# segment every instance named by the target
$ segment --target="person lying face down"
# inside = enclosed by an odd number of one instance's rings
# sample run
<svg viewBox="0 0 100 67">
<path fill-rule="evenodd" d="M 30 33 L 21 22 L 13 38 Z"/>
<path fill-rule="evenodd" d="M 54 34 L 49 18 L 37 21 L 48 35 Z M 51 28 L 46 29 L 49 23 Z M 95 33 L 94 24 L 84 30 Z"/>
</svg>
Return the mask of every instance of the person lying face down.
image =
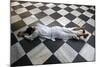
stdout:
<svg viewBox="0 0 100 67">
<path fill-rule="evenodd" d="M 55 41 L 55 38 L 61 39 L 65 41 L 69 40 L 67 39 L 72 39 L 73 38 L 78 40 L 81 38 L 79 37 L 83 37 L 86 38 L 88 35 L 83 28 L 75 27 L 68 28 L 64 27 L 57 26 L 49 27 L 45 25 L 39 23 L 34 27 L 29 27 L 24 31 L 22 31 L 18 32 L 17 36 L 19 37 L 23 37 L 29 39 L 30 40 L 34 40 L 34 38 L 38 37 L 38 36 L 42 38 L 51 39 L 53 41 Z"/>
</svg>

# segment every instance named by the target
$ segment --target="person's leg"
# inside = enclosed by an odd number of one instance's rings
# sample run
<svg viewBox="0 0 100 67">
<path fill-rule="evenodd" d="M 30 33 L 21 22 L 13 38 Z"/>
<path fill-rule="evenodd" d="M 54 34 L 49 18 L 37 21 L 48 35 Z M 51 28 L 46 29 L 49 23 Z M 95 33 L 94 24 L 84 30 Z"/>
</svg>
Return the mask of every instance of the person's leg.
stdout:
<svg viewBox="0 0 100 67">
<path fill-rule="evenodd" d="M 81 27 L 74 27 L 73 30 L 75 31 L 82 30 L 82 33 L 85 33 L 85 29 Z"/>
<path fill-rule="evenodd" d="M 80 27 L 70 27 L 72 28 L 68 28 L 71 30 L 79 30 Z"/>
</svg>

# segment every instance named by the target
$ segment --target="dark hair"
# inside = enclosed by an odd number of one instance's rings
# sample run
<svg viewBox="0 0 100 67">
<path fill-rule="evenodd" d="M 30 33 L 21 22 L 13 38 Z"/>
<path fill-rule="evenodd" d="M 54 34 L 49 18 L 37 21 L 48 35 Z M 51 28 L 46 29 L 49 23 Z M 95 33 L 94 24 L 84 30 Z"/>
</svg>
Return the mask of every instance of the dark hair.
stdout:
<svg viewBox="0 0 100 67">
<path fill-rule="evenodd" d="M 24 33 L 28 33 L 26 34 L 31 35 L 35 30 L 35 28 L 29 27 L 28 27 Z"/>
</svg>

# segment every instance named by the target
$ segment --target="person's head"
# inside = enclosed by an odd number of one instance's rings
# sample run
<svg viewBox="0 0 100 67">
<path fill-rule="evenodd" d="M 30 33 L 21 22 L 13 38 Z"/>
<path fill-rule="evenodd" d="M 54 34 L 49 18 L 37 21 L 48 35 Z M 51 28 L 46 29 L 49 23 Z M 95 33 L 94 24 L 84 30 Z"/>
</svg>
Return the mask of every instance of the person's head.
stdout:
<svg viewBox="0 0 100 67">
<path fill-rule="evenodd" d="M 17 36 L 19 37 L 23 37 L 25 35 L 31 35 L 35 30 L 35 28 L 29 27 L 24 31 L 22 32 L 23 31 L 18 32 Z"/>
<path fill-rule="evenodd" d="M 28 27 L 24 32 L 25 34 L 30 35 L 35 31 L 35 26 L 34 28 L 30 27 Z"/>
</svg>

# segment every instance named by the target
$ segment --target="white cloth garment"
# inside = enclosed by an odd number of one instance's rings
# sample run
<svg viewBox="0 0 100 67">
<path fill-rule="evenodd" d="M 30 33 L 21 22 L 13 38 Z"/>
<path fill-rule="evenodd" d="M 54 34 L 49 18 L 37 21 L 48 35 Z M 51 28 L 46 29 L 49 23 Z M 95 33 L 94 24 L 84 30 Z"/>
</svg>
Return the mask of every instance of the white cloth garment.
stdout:
<svg viewBox="0 0 100 67">
<path fill-rule="evenodd" d="M 53 41 L 55 41 L 55 38 L 64 39 L 62 40 L 67 40 L 71 38 L 74 38 L 79 39 L 77 36 L 77 34 L 81 34 L 77 31 L 72 30 L 76 27 L 71 28 L 67 28 L 58 26 L 49 27 L 42 24 L 40 24 L 38 23 L 35 28 L 37 29 L 29 36 L 24 36 L 27 38 L 32 40 L 38 36 L 41 37 L 45 38 L 50 39 Z"/>
</svg>

